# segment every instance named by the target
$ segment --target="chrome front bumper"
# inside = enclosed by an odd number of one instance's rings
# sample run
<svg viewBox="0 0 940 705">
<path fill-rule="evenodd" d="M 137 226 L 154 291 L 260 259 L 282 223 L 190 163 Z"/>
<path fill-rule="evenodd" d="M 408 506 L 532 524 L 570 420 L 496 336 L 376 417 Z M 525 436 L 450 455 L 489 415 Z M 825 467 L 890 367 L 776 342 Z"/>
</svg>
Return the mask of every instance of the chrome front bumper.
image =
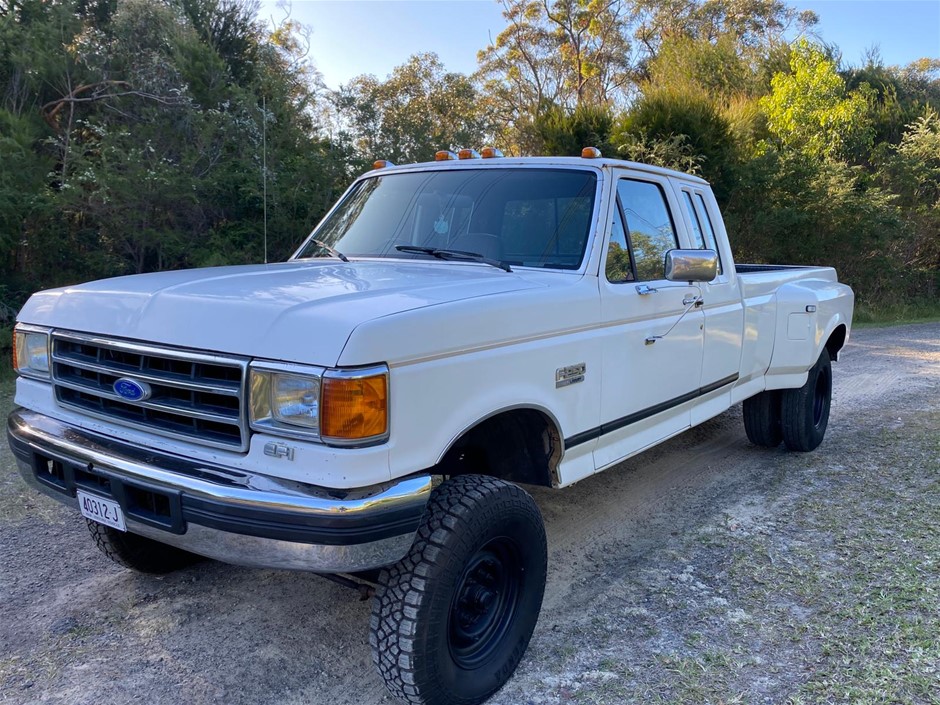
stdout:
<svg viewBox="0 0 940 705">
<path fill-rule="evenodd" d="M 246 566 L 340 573 L 372 569 L 399 561 L 409 550 L 433 486 L 431 475 L 423 474 L 356 490 L 337 490 L 211 465 L 134 446 L 67 425 L 51 417 L 19 408 L 8 417 L 8 437 L 20 471 L 28 485 L 77 509 L 76 488 L 113 499 L 121 505 L 129 531 L 220 561 Z"/>
</svg>

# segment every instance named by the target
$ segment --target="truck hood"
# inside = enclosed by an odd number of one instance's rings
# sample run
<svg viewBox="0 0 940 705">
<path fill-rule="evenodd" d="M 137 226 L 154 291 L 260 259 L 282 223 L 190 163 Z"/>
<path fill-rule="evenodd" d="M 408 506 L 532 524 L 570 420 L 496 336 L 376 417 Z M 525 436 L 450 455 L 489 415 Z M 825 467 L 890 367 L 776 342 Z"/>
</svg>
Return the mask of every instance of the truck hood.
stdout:
<svg viewBox="0 0 940 705">
<path fill-rule="evenodd" d="M 507 273 L 495 268 L 472 264 L 413 261 L 356 261 L 341 264 L 333 260 L 310 261 L 178 271 L 121 277 L 40 292 L 32 296 L 17 317 L 21 322 L 107 336 L 276 360 L 335 365 L 352 331 L 363 322 L 427 306 L 543 286 L 520 273 Z"/>
</svg>

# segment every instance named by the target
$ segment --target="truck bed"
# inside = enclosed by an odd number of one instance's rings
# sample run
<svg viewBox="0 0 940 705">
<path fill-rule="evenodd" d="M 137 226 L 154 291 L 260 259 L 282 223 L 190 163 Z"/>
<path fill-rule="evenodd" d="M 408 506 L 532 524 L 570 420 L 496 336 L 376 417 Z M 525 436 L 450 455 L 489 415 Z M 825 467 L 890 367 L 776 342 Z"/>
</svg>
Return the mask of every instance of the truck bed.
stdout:
<svg viewBox="0 0 940 705">
<path fill-rule="evenodd" d="M 809 269 L 814 267 L 803 265 L 789 265 L 767 264 L 736 264 L 735 267 L 737 274 L 745 274 L 763 272 Z"/>
<path fill-rule="evenodd" d="M 838 282 L 836 271 L 830 267 L 759 264 L 736 264 L 735 268 L 738 275 L 743 298 L 746 304 L 758 303 L 755 298 L 772 296 L 780 286 L 797 281 L 815 280 L 827 282 Z"/>
</svg>

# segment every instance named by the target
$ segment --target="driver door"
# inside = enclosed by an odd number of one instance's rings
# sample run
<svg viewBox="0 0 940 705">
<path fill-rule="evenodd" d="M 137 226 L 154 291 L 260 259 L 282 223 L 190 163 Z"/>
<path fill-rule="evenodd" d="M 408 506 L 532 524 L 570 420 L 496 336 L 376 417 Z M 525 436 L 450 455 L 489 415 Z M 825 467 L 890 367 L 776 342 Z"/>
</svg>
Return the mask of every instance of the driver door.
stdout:
<svg viewBox="0 0 940 705">
<path fill-rule="evenodd" d="M 701 288 L 664 279 L 664 256 L 667 251 L 685 246 L 685 235 L 677 229 L 682 222 L 674 192 L 667 180 L 654 175 L 623 172 L 616 183 L 616 197 L 611 214 L 607 253 L 600 272 L 601 314 L 604 328 L 600 434 L 595 453 L 595 467 L 600 470 L 691 426 L 691 403 L 699 389 L 703 349 L 703 312 L 693 304 Z"/>
</svg>

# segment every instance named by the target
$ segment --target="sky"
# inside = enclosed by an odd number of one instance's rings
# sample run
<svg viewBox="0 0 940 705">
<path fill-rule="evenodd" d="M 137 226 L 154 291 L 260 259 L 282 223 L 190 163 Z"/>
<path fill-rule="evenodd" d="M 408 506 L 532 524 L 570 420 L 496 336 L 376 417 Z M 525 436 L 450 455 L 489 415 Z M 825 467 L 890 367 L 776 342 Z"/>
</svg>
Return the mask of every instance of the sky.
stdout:
<svg viewBox="0 0 940 705">
<path fill-rule="evenodd" d="M 311 57 L 329 87 L 335 88 L 357 75 L 369 72 L 382 79 L 412 54 L 429 51 L 437 53 L 448 71 L 471 73 L 476 69 L 476 54 L 505 27 L 499 4 L 493 0 L 293 0 L 290 7 L 291 16 L 313 30 Z M 867 49 L 878 47 L 885 63 L 903 65 L 922 57 L 940 58 L 940 0 L 789 0 L 788 4 L 800 10 L 813 10 L 821 18 L 816 30 L 823 40 L 840 48 L 845 65 L 861 65 Z M 284 12 L 275 0 L 262 0 L 260 13 L 262 18 L 284 18 Z"/>
</svg>

